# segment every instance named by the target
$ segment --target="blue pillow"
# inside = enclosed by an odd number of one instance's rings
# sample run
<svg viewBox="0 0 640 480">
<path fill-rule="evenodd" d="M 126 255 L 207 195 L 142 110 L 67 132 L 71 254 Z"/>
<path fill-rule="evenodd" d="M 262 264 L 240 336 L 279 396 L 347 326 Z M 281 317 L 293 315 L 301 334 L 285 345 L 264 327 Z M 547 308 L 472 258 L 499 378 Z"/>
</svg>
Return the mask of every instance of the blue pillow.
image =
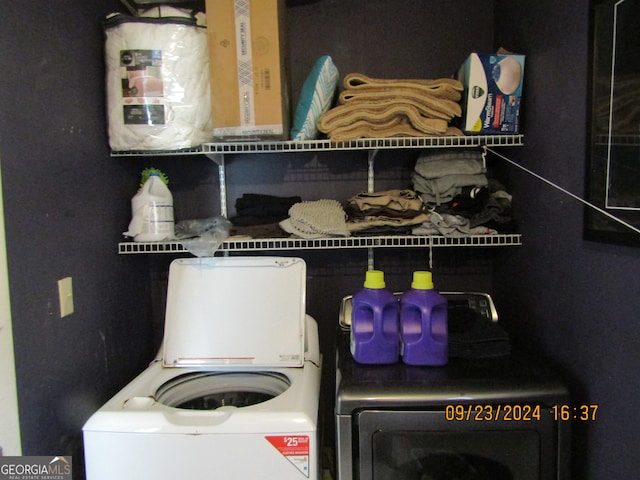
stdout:
<svg viewBox="0 0 640 480">
<path fill-rule="evenodd" d="M 292 140 L 297 141 L 317 139 L 318 134 L 317 124 L 321 115 L 330 108 L 339 81 L 339 73 L 330 56 L 325 55 L 317 60 L 303 86 L 295 113 L 290 134 Z"/>
</svg>

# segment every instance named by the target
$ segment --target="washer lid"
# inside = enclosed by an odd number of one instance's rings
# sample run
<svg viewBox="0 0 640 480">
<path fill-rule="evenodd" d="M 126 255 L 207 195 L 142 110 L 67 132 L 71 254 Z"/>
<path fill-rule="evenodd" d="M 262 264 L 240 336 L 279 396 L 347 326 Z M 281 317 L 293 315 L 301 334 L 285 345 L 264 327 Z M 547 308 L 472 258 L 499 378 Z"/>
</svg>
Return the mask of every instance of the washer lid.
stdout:
<svg viewBox="0 0 640 480">
<path fill-rule="evenodd" d="M 267 257 L 210 257 L 173 260 L 170 266 L 166 307 L 163 358 L 164 366 L 186 367 L 235 366 L 280 367 L 298 367 L 304 364 L 304 335 L 306 264 L 301 258 Z"/>
</svg>

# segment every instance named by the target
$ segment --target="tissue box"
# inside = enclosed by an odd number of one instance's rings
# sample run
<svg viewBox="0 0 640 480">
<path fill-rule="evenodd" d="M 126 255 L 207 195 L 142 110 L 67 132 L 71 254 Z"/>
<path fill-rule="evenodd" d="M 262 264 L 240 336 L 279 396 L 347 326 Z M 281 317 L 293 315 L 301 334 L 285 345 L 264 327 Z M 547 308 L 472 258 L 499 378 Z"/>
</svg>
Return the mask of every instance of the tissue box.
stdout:
<svg viewBox="0 0 640 480">
<path fill-rule="evenodd" d="M 285 0 L 206 0 L 206 11 L 210 67 L 213 134 L 218 139 L 258 140 L 263 139 L 285 140 L 289 134 L 290 118 L 288 87 L 285 65 L 285 47 L 286 7 Z"/>
<path fill-rule="evenodd" d="M 463 112 L 461 129 L 468 134 L 514 134 L 519 133 L 525 56 L 513 54 L 492 54 L 472 53 L 460 68 L 458 72 L 458 79 L 464 86 L 462 105 Z"/>
</svg>

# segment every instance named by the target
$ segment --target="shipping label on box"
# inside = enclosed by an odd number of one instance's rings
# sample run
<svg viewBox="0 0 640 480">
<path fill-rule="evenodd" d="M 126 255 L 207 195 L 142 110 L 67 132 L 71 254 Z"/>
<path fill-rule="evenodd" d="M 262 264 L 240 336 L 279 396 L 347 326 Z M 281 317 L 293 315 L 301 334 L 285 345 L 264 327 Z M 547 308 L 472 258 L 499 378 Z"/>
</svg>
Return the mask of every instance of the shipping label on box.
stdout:
<svg viewBox="0 0 640 480">
<path fill-rule="evenodd" d="M 206 0 L 207 28 L 209 40 L 212 112 L 215 138 L 222 139 L 257 140 L 262 139 L 284 139 L 288 135 L 290 119 L 288 89 L 285 65 L 285 46 L 286 6 L 284 0 Z"/>
<path fill-rule="evenodd" d="M 464 92 L 462 101 L 463 113 L 461 129 L 467 134 L 514 134 L 519 133 L 525 56 L 510 54 L 490 54 L 472 53 L 458 71 L 458 80 L 464 85 Z"/>
</svg>

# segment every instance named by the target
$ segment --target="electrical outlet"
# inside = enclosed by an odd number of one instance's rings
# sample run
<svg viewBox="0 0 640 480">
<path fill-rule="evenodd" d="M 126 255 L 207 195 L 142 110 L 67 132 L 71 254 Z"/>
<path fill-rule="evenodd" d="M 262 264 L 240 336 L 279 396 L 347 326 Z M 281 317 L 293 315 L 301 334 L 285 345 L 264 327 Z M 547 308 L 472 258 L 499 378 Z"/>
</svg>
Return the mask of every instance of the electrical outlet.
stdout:
<svg viewBox="0 0 640 480">
<path fill-rule="evenodd" d="M 72 281 L 72 277 L 65 277 L 65 278 L 58 280 L 58 287 L 60 310 L 60 318 L 70 315 L 74 312 L 73 292 Z"/>
</svg>

